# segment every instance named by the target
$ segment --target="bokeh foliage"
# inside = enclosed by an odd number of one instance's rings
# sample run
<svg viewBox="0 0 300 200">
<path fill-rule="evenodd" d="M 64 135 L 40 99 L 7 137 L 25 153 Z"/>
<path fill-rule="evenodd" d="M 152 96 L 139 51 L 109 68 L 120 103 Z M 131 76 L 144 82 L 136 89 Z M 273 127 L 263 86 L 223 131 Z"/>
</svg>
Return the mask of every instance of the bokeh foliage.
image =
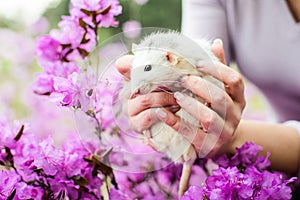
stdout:
<svg viewBox="0 0 300 200">
<path fill-rule="evenodd" d="M 158 27 L 167 28 L 175 30 L 180 30 L 181 20 L 181 0 L 149 0 L 146 4 L 142 5 L 138 5 L 134 0 L 119 0 L 123 8 L 123 13 L 116 18 L 120 22 L 120 26 L 116 28 L 101 29 L 100 33 L 99 33 L 101 40 L 104 40 L 111 36 L 116 34 L 122 31 L 122 24 L 129 20 L 135 20 L 141 22 L 142 27 Z M 56 28 L 57 24 L 60 20 L 62 15 L 67 15 L 68 11 L 69 0 L 62 0 L 62 2 L 55 8 L 48 9 L 45 13 L 44 16 L 49 20 L 51 28 Z"/>
</svg>

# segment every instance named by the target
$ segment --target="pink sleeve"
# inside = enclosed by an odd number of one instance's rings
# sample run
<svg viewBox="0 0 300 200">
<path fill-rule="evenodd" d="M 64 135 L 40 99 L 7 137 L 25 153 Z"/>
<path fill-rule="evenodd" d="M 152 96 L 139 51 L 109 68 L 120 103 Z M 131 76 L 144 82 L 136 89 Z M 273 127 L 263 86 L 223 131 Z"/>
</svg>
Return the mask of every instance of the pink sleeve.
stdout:
<svg viewBox="0 0 300 200">
<path fill-rule="evenodd" d="M 182 0 L 182 33 L 194 39 L 204 38 L 212 40 L 219 38 L 223 40 L 226 56 L 227 64 L 230 60 L 229 41 L 226 17 L 225 10 L 220 0 Z"/>
</svg>

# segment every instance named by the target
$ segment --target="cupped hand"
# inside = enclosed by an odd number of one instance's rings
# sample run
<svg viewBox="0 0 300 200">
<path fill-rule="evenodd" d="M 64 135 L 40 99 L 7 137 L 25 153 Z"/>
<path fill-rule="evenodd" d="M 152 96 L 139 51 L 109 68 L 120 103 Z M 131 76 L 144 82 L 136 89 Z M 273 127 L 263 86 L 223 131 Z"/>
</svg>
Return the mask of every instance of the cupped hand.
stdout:
<svg viewBox="0 0 300 200">
<path fill-rule="evenodd" d="M 219 58 L 220 62 L 214 62 L 215 67 L 197 66 L 199 71 L 208 74 L 222 82 L 224 85 L 224 89 L 223 89 L 208 81 L 198 76 L 187 76 L 182 79 L 182 86 L 190 90 L 197 96 L 205 100 L 205 104 L 188 95 L 177 92 L 174 95 L 179 106 L 186 111 L 196 119 L 202 127 L 194 127 L 169 111 L 163 108 L 158 108 L 156 111 L 162 121 L 180 133 L 191 142 L 198 153 L 199 157 L 213 157 L 219 154 L 229 152 L 229 149 L 236 136 L 235 132 L 241 119 L 242 112 L 246 104 L 244 94 L 244 85 L 242 76 L 236 71 L 227 66 L 226 65 L 223 47 L 221 40 L 216 40 L 212 46 L 212 50 L 217 57 Z"/>
<path fill-rule="evenodd" d="M 242 112 L 245 106 L 244 87 L 242 76 L 237 72 L 226 65 L 224 52 L 221 40 L 216 40 L 211 49 L 221 62 L 215 62 L 215 68 L 211 68 L 203 66 L 198 66 L 198 70 L 212 76 L 220 81 L 224 84 L 225 91 L 213 84 L 197 76 L 188 76 L 183 78 L 182 82 L 182 86 L 188 89 L 201 98 L 205 100 L 208 104 L 204 104 L 189 96 L 178 92 L 173 95 L 168 93 L 160 92 L 150 93 L 145 95 L 141 95 L 128 100 L 127 109 L 131 124 L 133 128 L 140 132 L 146 130 L 153 124 L 161 120 L 178 132 L 191 142 L 200 157 L 211 157 L 217 154 L 226 152 L 235 137 L 235 131 L 240 121 Z M 124 75 L 126 81 L 130 81 L 130 72 L 131 66 L 134 56 L 124 56 L 117 60 L 116 65 L 120 73 Z M 179 108 L 179 106 L 185 110 L 197 120 L 202 127 L 194 127 L 190 124 L 174 114 Z"/>
</svg>

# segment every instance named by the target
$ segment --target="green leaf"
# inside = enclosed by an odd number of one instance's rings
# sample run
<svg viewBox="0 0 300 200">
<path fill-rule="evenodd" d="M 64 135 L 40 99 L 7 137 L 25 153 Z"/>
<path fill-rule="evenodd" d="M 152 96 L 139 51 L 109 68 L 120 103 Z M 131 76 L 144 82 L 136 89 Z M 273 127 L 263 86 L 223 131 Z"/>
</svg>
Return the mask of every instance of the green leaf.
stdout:
<svg viewBox="0 0 300 200">
<path fill-rule="evenodd" d="M 89 52 L 82 48 L 78 47 L 77 49 L 81 56 L 83 57 L 87 57 L 89 54 Z"/>
<path fill-rule="evenodd" d="M 86 110 L 86 114 L 89 116 L 94 116 L 94 111 L 90 109 L 87 111 Z"/>
<path fill-rule="evenodd" d="M 11 194 L 10 194 L 6 200 L 13 200 L 14 197 L 16 193 L 16 187 Z"/>
<path fill-rule="evenodd" d="M 33 92 L 38 95 L 50 96 L 51 94 L 51 92 L 41 93 L 39 93 L 35 91 Z"/>
<path fill-rule="evenodd" d="M 93 89 L 90 89 L 87 93 L 88 96 L 91 97 L 93 93 Z"/>
<path fill-rule="evenodd" d="M 81 43 L 81 44 L 85 44 L 89 42 L 91 40 L 89 39 L 85 39 L 87 38 L 83 37 Z"/>
<path fill-rule="evenodd" d="M 75 176 L 72 178 L 75 184 L 83 187 L 89 184 L 89 181 L 85 178 L 81 176 L 77 175 L 78 176 Z"/>
<path fill-rule="evenodd" d="M 97 14 L 101 14 L 104 15 L 108 13 L 111 8 L 111 5 L 97 12 Z"/>
<path fill-rule="evenodd" d="M 92 15 L 94 12 L 95 11 L 91 11 L 84 9 L 80 9 L 81 13 L 82 12 L 88 16 Z"/>
<path fill-rule="evenodd" d="M 92 155 L 91 161 L 92 160 L 94 164 L 96 169 L 101 171 L 103 173 L 101 174 L 107 175 L 111 175 L 113 171 L 111 167 L 101 162 L 99 158 L 95 155 Z"/>
<path fill-rule="evenodd" d="M 69 44 L 61 44 L 61 45 L 63 49 L 68 48 L 72 47 L 71 46 L 70 42 Z"/>
<path fill-rule="evenodd" d="M 23 133 L 24 129 L 24 125 L 22 125 L 16 136 L 14 138 L 15 141 L 18 141 L 21 137 Z"/>
<path fill-rule="evenodd" d="M 86 22 L 83 22 L 85 21 L 81 18 L 79 18 L 79 23 L 80 27 L 82 27 L 85 31 L 86 29 L 86 24 L 87 26 Z"/>
</svg>

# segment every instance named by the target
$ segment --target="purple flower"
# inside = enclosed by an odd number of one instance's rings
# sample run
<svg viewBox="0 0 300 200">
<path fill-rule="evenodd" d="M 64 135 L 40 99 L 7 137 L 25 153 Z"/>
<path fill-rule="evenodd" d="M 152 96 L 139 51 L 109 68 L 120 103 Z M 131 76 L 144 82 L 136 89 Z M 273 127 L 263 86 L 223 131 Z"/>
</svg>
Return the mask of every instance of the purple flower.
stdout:
<svg viewBox="0 0 300 200">
<path fill-rule="evenodd" d="M 109 12 L 103 15 L 98 15 L 98 21 L 100 21 L 100 27 L 105 27 L 116 26 L 118 25 L 118 21 L 115 20 L 115 16 L 120 15 L 122 11 L 122 7 L 119 5 L 119 1 L 117 0 L 100 0 L 102 6 L 102 10 L 103 9 L 110 7 Z"/>
<path fill-rule="evenodd" d="M 118 25 L 116 20 L 115 22 L 115 17 L 121 13 L 122 9 L 117 0 L 72 0 L 72 4 L 70 10 L 70 16 L 63 16 L 61 21 L 58 25 L 60 29 L 51 31 L 49 36 L 40 37 L 37 42 L 37 55 L 39 62 L 44 69 L 44 73 L 38 76 L 37 82 L 34 86 L 34 90 L 37 94 L 50 95 L 50 99 L 55 102 L 59 102 L 62 106 L 70 106 L 81 107 L 85 112 L 89 109 L 93 109 L 95 105 L 96 100 L 92 99 L 95 95 L 91 96 L 86 94 L 93 90 L 90 83 L 93 78 L 89 75 L 85 77 L 79 73 L 81 73 L 80 69 L 75 63 L 75 61 L 85 59 L 96 45 L 97 43 L 97 29 L 102 26 L 106 27 Z M 83 79 L 88 81 L 82 81 Z"/>
<path fill-rule="evenodd" d="M 89 153 L 84 147 L 77 137 L 74 134 L 73 139 L 69 139 L 68 143 L 64 143 L 62 149 L 64 153 L 64 157 L 63 166 L 64 171 L 68 177 L 79 175 L 82 173 L 83 169 L 85 169 L 88 167 L 88 163 L 82 161 L 82 158 L 87 157 L 89 157 Z M 96 144 L 95 147 L 93 148 L 96 148 Z"/>
<path fill-rule="evenodd" d="M 205 188 L 204 187 L 196 186 L 191 186 L 180 199 L 181 200 L 202 200 L 205 195 L 206 195 L 205 190 Z"/>
<path fill-rule="evenodd" d="M 51 30 L 50 35 L 60 42 L 62 48 L 60 57 L 61 61 L 66 62 L 75 61 L 73 60 L 85 58 L 87 53 L 91 51 L 95 47 L 96 43 L 96 38 L 95 31 L 87 28 L 85 29 L 79 24 L 79 19 L 72 16 L 63 16 L 62 19 L 63 19 L 59 24 L 60 30 Z"/>
<path fill-rule="evenodd" d="M 219 164 L 219 168 L 213 170 L 211 175 L 206 180 L 206 184 L 200 187 L 200 191 L 205 191 L 206 198 L 210 200 L 219 199 L 271 199 L 291 199 L 291 189 L 288 184 L 295 181 L 296 178 L 292 178 L 288 180 L 283 180 L 282 174 L 275 172 L 274 173 L 270 172 L 266 169 L 270 164 L 269 158 L 270 154 L 268 152 L 266 157 L 258 156 L 258 152 L 263 148 L 252 143 L 245 143 L 242 147 L 238 148 L 236 153 L 233 157 L 229 158 L 225 155 L 222 156 L 217 159 L 217 163 Z M 187 198 L 192 198 L 190 197 L 184 197 Z"/>
<path fill-rule="evenodd" d="M 7 147 L 11 149 L 15 149 L 17 148 L 16 143 L 17 142 L 15 138 L 20 130 L 22 133 L 26 132 L 27 126 L 24 126 L 17 121 L 16 121 L 13 123 L 9 122 L 7 119 L 3 118 L 3 120 L 0 116 L 0 150 L 4 148 L 5 147 Z M 0 151 L 1 152 L 4 150 Z"/>
<path fill-rule="evenodd" d="M 72 73 L 68 78 L 58 77 L 54 77 L 53 80 L 54 84 L 53 85 L 55 91 L 51 93 L 50 97 L 52 101 L 59 103 L 64 106 L 79 106 L 78 98 L 79 90 L 77 86 L 76 85 L 77 76 L 79 76 L 75 73 Z"/>
<path fill-rule="evenodd" d="M 82 111 L 86 112 L 91 109 L 92 110 L 96 111 L 95 106 L 96 108 L 99 100 L 100 98 L 100 102 L 102 97 L 96 95 L 100 95 L 96 89 L 95 89 L 97 85 L 97 81 L 96 72 L 89 68 L 90 69 L 87 69 L 85 73 L 81 73 L 79 74 L 77 79 L 76 84 L 79 89 L 77 98 L 80 103 L 81 109 Z"/>
<path fill-rule="evenodd" d="M 46 74 L 44 75 L 51 75 L 60 77 L 67 78 L 73 73 L 75 72 L 77 73 L 81 72 L 81 69 L 75 64 L 77 63 L 71 62 L 61 62 L 60 61 L 56 62 L 48 63 L 43 66 Z"/>
<path fill-rule="evenodd" d="M 254 165 L 260 170 L 264 170 L 265 169 L 271 165 L 271 163 L 269 159 L 270 155 L 271 155 L 270 152 L 267 152 L 267 153 L 266 157 L 262 156 L 258 156 L 256 160 L 253 164 Z"/>
<path fill-rule="evenodd" d="M 115 20 L 115 16 L 120 15 L 122 8 L 119 4 L 119 2 L 115 0 L 105 1 L 85 1 L 80 0 L 75 2 L 77 3 L 70 9 L 71 16 L 74 21 L 77 28 L 81 28 L 85 32 L 81 37 L 80 46 L 76 46 L 89 52 L 94 48 L 97 41 L 97 29 L 101 27 L 117 26 L 118 22 Z M 57 31 L 52 34 L 58 35 L 59 35 Z M 66 24 L 62 24 L 63 28 Z M 83 38 L 84 35 L 84 39 Z"/>
<path fill-rule="evenodd" d="M 121 14 L 121 7 L 118 0 L 71 0 L 72 6 L 78 8 L 87 10 L 92 11 L 98 11 L 106 8 L 111 5 L 111 9 L 108 11 L 111 12 L 114 16 Z"/>
<path fill-rule="evenodd" d="M 44 73 L 37 75 L 37 80 L 33 86 L 33 91 L 38 94 L 45 95 L 49 95 L 54 91 L 53 84 L 53 76 L 52 76 L 48 74 L 42 74 Z"/>
<path fill-rule="evenodd" d="M 214 170 L 213 169 L 212 175 L 207 178 L 206 183 L 207 189 L 212 192 L 209 195 L 209 199 L 232 199 L 237 195 L 237 191 L 239 187 L 239 184 L 242 179 L 243 176 L 236 167 L 230 167 L 228 168 L 221 168 Z"/>
<path fill-rule="evenodd" d="M 100 0 L 71 0 L 72 5 L 75 7 L 76 7 L 88 10 L 93 11 L 99 10 L 101 7 Z"/>
<path fill-rule="evenodd" d="M 262 178 L 261 189 L 257 194 L 257 198 L 255 199 L 267 199 L 286 200 L 291 199 L 292 195 L 291 194 L 291 188 L 286 185 L 289 183 L 295 181 L 296 178 L 292 178 L 289 180 L 283 181 L 282 179 L 282 175 L 278 173 L 272 173 L 268 171 L 264 171 L 262 174 Z"/>
<path fill-rule="evenodd" d="M 58 34 L 57 35 L 53 33 L 59 42 L 63 44 L 71 44 L 73 48 L 74 48 L 78 47 L 81 42 L 83 36 L 85 32 L 83 28 L 79 25 L 78 19 L 75 18 L 71 16 L 63 16 L 61 21 L 58 24 L 61 29 L 61 32 Z"/>
<path fill-rule="evenodd" d="M 64 194 L 72 199 L 78 199 L 78 191 L 80 187 L 79 185 L 75 185 L 74 181 L 66 179 L 64 176 L 61 177 L 57 176 L 56 175 L 54 179 L 48 179 L 48 181 L 51 186 L 51 190 L 52 190 L 54 196 L 58 199 L 58 197 L 60 194 Z"/>
<path fill-rule="evenodd" d="M 14 189 L 16 184 L 17 184 L 20 179 L 20 178 L 15 172 L 11 170 L 12 171 L 8 171 L 1 169 L 0 170 L 0 199 L 5 199 L 12 193 Z"/>
<path fill-rule="evenodd" d="M 231 159 L 231 166 L 232 166 L 236 165 L 241 164 L 244 166 L 248 165 L 248 164 L 252 163 L 252 161 L 256 158 L 259 151 L 262 151 L 262 147 L 254 144 L 255 143 L 246 142 L 242 147 L 238 148 L 236 148 L 236 152 L 234 156 Z"/>
<path fill-rule="evenodd" d="M 120 190 L 117 190 L 113 188 L 110 190 L 109 197 L 109 199 L 113 199 L 124 200 L 130 200 L 130 199 L 127 195 L 123 194 Z"/>
<path fill-rule="evenodd" d="M 34 161 L 32 164 L 32 166 L 36 167 L 39 169 L 43 169 L 44 172 L 48 175 L 57 175 L 55 174 L 59 171 L 57 170 L 62 166 L 63 162 L 63 153 L 62 151 L 55 148 L 53 139 L 50 137 L 49 137 L 43 141 L 39 144 L 40 146 L 40 154 L 36 156 Z"/>
<path fill-rule="evenodd" d="M 102 27 L 117 27 L 119 23 L 117 23 L 119 22 L 115 20 L 115 16 L 113 14 L 109 13 L 105 15 L 100 15 L 99 14 L 98 19 L 100 22 L 99 26 Z"/>
<path fill-rule="evenodd" d="M 42 61 L 40 62 L 46 61 L 51 62 L 56 61 L 60 59 L 61 50 L 60 42 L 48 35 L 46 35 L 38 38 L 36 42 L 37 43 L 36 52 L 37 57 Z"/>
<path fill-rule="evenodd" d="M 0 170 L 0 199 L 6 199 L 15 190 L 15 199 L 29 199 L 33 198 L 41 199 L 47 192 L 55 198 L 64 194 L 66 196 L 72 199 L 77 199 L 80 193 L 85 198 L 90 199 L 96 196 L 100 199 L 100 193 L 99 189 L 102 185 L 101 172 L 95 177 L 93 171 L 94 165 L 83 160 L 91 155 L 85 148 L 80 141 L 76 140 L 68 141 L 71 143 L 64 145 L 61 150 L 55 146 L 52 138 L 50 137 L 40 142 L 32 134 L 28 134 L 26 126 L 22 129 L 23 133 L 16 139 L 15 134 L 20 128 L 17 122 L 14 127 L 4 120 L 0 120 L 0 135 L 4 136 L 1 131 L 5 130 L 13 139 L 14 143 L 11 148 L 0 146 L 0 158 L 1 164 L 6 164 L 8 171 Z M 94 147 L 93 152 L 97 152 L 100 145 L 94 142 L 88 144 Z M 7 139 L 0 136 L 0 145 L 3 144 L 1 139 Z M 81 187 L 85 187 L 84 191 L 80 192 Z"/>
<path fill-rule="evenodd" d="M 98 110 L 98 118 L 100 118 L 102 122 L 102 128 L 105 129 L 109 128 L 112 124 L 113 125 L 115 118 L 113 110 L 112 103 L 113 91 L 110 89 L 106 87 L 102 87 L 100 93 L 99 102 L 96 106 L 96 110 Z"/>
<path fill-rule="evenodd" d="M 122 7 L 119 5 L 119 1 L 115 0 L 72 0 L 72 4 L 73 6 L 71 9 L 71 15 L 79 19 L 80 18 L 88 24 L 93 26 L 94 28 L 95 24 L 90 23 L 93 21 L 86 14 L 80 10 L 83 9 L 87 11 L 92 11 L 96 16 L 96 22 L 98 23 L 99 27 L 104 27 L 117 26 L 118 22 L 115 20 L 115 16 L 119 15 L 122 11 Z M 102 13 L 99 11 L 104 11 L 106 12 Z"/>
<path fill-rule="evenodd" d="M 4 126 L 3 129 L 0 129 L 0 147 L 2 151 L 0 152 L 3 153 L 5 152 L 4 147 L 13 148 L 15 147 L 16 140 L 15 142 L 14 138 L 15 134 L 12 130 L 11 131 L 9 126 Z M 0 127 L 2 128 L 1 125 Z"/>
<path fill-rule="evenodd" d="M 227 155 L 225 154 L 220 156 L 216 159 L 215 163 L 216 162 L 220 167 L 226 168 L 230 165 L 230 161 Z"/>
<path fill-rule="evenodd" d="M 30 186 L 23 182 L 18 182 L 16 186 L 16 196 L 20 199 L 42 199 L 44 192 L 42 188 Z"/>
</svg>

